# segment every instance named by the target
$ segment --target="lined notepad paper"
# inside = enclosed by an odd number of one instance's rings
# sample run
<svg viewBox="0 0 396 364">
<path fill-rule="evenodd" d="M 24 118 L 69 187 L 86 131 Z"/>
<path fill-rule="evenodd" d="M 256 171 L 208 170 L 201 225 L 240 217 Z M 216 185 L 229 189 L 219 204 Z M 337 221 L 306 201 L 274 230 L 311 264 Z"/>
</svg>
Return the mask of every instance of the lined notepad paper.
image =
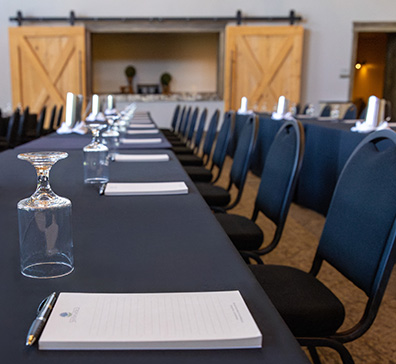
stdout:
<svg viewBox="0 0 396 364">
<path fill-rule="evenodd" d="M 262 346 L 262 336 L 238 290 L 219 292 L 164 293 L 150 294 L 106 294 L 84 293 L 61 293 L 57 301 L 39 341 L 39 350 L 76 350 L 153 349 L 212 349 L 257 348 Z"/>
<path fill-rule="evenodd" d="M 142 134 L 158 134 L 159 132 L 159 130 L 157 129 L 153 129 L 149 130 L 129 130 L 128 129 L 127 134 L 131 135 Z"/>
<path fill-rule="evenodd" d="M 114 156 L 114 161 L 119 162 L 154 162 L 165 161 L 169 161 L 170 158 L 168 154 L 118 154 Z"/>
<path fill-rule="evenodd" d="M 124 139 L 126 138 L 120 140 L 120 142 L 124 144 L 142 144 L 149 143 L 149 144 L 153 143 L 153 144 L 157 143 L 161 143 L 162 139 L 160 138 L 151 138 L 133 139 Z"/>
<path fill-rule="evenodd" d="M 104 194 L 108 196 L 117 196 L 140 195 L 165 195 L 184 194 L 188 194 L 188 189 L 187 185 L 183 182 L 158 182 L 136 183 L 117 183 L 107 183 Z"/>
</svg>

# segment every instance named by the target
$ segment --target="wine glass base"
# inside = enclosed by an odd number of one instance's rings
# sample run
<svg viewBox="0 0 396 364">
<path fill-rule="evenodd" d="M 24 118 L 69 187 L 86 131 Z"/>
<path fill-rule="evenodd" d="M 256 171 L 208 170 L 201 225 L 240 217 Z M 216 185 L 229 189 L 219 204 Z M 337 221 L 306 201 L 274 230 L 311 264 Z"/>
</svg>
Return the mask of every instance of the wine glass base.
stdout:
<svg viewBox="0 0 396 364">
<path fill-rule="evenodd" d="M 24 268 L 21 272 L 24 276 L 31 278 L 46 279 L 57 278 L 65 276 L 73 272 L 74 268 L 72 265 L 62 262 L 53 262 L 49 263 L 38 263 L 30 265 Z"/>
</svg>

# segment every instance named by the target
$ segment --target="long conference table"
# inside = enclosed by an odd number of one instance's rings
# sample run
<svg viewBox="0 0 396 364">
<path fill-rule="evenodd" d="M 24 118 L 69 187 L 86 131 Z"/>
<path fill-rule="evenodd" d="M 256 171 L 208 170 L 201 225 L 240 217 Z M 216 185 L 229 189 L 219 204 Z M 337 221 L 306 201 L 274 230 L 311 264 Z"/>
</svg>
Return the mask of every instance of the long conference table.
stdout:
<svg viewBox="0 0 396 364">
<path fill-rule="evenodd" d="M 0 176 L 1 212 L 0 226 L 2 247 L 0 258 L 1 313 L 0 320 L 2 326 L 0 341 L 2 363 L 96 363 L 259 363 L 296 364 L 309 362 L 303 351 L 234 247 L 170 149 L 155 148 L 148 146 L 119 151 L 123 153 L 167 153 L 171 159 L 167 162 L 126 163 L 112 162 L 110 166 L 110 180 L 114 182 L 128 182 L 185 181 L 190 191 L 186 195 L 114 197 L 99 195 L 97 186 L 83 184 L 83 154 L 80 143 L 90 141 L 88 136 L 54 134 L 0 154 L 2 172 Z M 52 292 L 140 293 L 167 292 L 217 291 L 239 290 L 263 335 L 263 345 L 261 349 L 216 350 L 72 351 L 39 351 L 37 346 L 25 348 L 26 335 L 41 300 Z M 39 150 L 61 150 L 69 153 L 69 157 L 55 164 L 50 175 L 50 182 L 54 192 L 71 200 L 73 205 L 73 230 L 75 269 L 70 275 L 55 279 L 33 279 L 22 276 L 20 272 L 17 215 L 16 205 L 19 200 L 29 196 L 34 192 L 36 184 L 35 170 L 29 163 L 17 159 L 17 153 Z"/>
</svg>

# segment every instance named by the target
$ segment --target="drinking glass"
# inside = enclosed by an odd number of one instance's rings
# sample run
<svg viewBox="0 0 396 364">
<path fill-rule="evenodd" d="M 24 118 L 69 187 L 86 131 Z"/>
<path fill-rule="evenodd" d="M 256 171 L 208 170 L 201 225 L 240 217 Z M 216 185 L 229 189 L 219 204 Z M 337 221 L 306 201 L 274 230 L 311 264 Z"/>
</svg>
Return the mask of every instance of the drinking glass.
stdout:
<svg viewBox="0 0 396 364">
<path fill-rule="evenodd" d="M 29 162 L 35 167 L 37 174 L 37 188 L 31 197 L 19 201 L 17 205 L 19 233 L 21 273 L 25 276 L 33 278 L 53 278 L 65 276 L 73 271 L 74 267 L 71 218 L 72 208 L 71 201 L 55 194 L 52 190 L 49 183 L 49 173 L 52 166 L 59 160 L 66 158 L 68 154 L 64 152 L 35 152 L 19 154 L 18 158 Z"/>
<path fill-rule="evenodd" d="M 101 184 L 109 182 L 109 151 L 108 147 L 101 142 L 100 137 L 100 131 L 108 126 L 105 124 L 95 123 L 86 124 L 91 131 L 93 136 L 91 143 L 83 148 L 84 156 L 84 182 L 88 184 L 91 183 L 99 183 Z"/>
<path fill-rule="evenodd" d="M 116 116 L 111 116 L 107 118 L 108 124 L 108 128 L 104 131 L 102 132 L 102 136 L 103 144 L 105 144 L 109 150 L 109 158 L 112 159 L 114 158 L 119 146 L 120 140 L 120 134 L 114 127 L 114 121 L 119 118 Z"/>
</svg>

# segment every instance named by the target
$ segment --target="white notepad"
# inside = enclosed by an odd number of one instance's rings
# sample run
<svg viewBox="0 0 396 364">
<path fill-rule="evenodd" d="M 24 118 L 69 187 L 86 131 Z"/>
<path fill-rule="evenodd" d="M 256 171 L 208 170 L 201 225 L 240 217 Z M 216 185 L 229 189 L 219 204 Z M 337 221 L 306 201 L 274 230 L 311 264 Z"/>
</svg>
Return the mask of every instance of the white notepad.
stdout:
<svg viewBox="0 0 396 364">
<path fill-rule="evenodd" d="M 143 144 L 147 143 L 150 144 L 161 143 L 162 139 L 160 138 L 151 138 L 133 139 L 127 139 L 123 138 L 125 139 L 121 139 L 121 143 L 126 144 Z"/>
<path fill-rule="evenodd" d="M 108 196 L 117 196 L 140 195 L 165 195 L 184 194 L 188 194 L 188 189 L 187 185 L 183 182 L 158 182 L 136 183 L 124 183 L 107 183 L 104 194 Z"/>
<path fill-rule="evenodd" d="M 151 130 L 127 130 L 127 134 L 133 135 L 140 134 L 158 134 L 159 132 L 159 130 L 157 129 L 153 129 Z"/>
<path fill-rule="evenodd" d="M 118 154 L 114 156 L 114 161 L 119 162 L 149 162 L 168 161 L 170 159 L 168 154 Z"/>
<path fill-rule="evenodd" d="M 238 290 L 219 292 L 161 293 L 147 294 L 108 294 L 86 293 L 61 293 L 39 340 L 39 350 L 94 350 L 157 349 L 221 349 L 258 348 L 262 346 L 262 336 Z"/>
<path fill-rule="evenodd" d="M 156 128 L 156 125 L 154 124 L 148 124 L 132 123 L 134 124 L 129 124 L 129 128 L 135 129 L 136 128 L 145 128 L 143 129 L 152 128 Z"/>
</svg>

